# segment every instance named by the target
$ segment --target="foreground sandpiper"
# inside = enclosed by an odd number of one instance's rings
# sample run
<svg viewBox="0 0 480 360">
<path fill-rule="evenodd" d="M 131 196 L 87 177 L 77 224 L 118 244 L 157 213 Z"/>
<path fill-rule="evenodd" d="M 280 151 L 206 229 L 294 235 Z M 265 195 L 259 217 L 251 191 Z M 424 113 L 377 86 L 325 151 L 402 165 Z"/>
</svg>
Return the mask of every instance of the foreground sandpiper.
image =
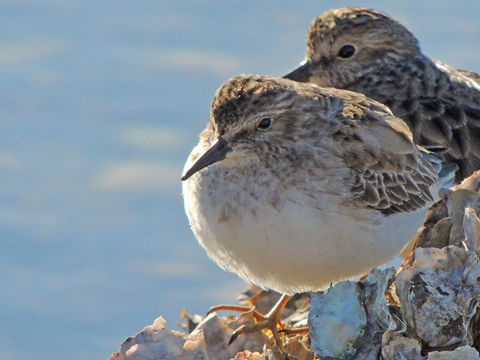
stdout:
<svg viewBox="0 0 480 360">
<path fill-rule="evenodd" d="M 433 154 L 414 145 L 408 126 L 385 106 L 360 94 L 344 90 L 329 89 L 279 78 L 251 75 L 241 75 L 228 80 L 217 91 L 211 107 L 210 120 L 187 161 L 183 178 L 183 192 L 186 212 L 193 232 L 210 257 L 223 269 L 234 272 L 247 281 L 286 294 L 323 289 L 333 283 L 362 274 L 394 257 L 417 231 L 428 207 L 434 200 L 439 189 L 454 177 L 455 165 L 446 165 Z M 284 297 L 280 303 L 280 309 L 289 297 Z M 269 319 L 277 317 L 279 313 L 274 311 Z M 274 336 L 278 339 L 274 325 Z"/>
</svg>

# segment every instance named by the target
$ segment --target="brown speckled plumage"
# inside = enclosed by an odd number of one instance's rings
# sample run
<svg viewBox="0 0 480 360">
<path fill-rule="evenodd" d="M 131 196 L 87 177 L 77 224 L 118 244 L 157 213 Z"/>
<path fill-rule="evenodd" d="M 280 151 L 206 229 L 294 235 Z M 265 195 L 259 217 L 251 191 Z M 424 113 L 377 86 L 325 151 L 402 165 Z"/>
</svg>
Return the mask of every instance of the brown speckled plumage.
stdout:
<svg viewBox="0 0 480 360">
<path fill-rule="evenodd" d="M 445 161 L 458 163 L 457 182 L 480 168 L 480 76 L 473 72 L 458 70 L 427 57 L 421 53 L 417 40 L 405 27 L 389 16 L 376 10 L 364 8 L 343 8 L 326 12 L 314 20 L 307 35 L 306 67 L 302 77 L 297 79 L 293 76 L 286 76 L 299 81 L 309 81 L 319 85 L 347 89 L 362 93 L 388 106 L 395 115 L 403 119 L 411 129 L 416 143 L 425 146 L 440 145 L 446 149 L 440 155 Z M 344 45 L 351 45 L 355 47 L 355 54 L 348 58 L 342 58 L 337 54 Z"/>
</svg>

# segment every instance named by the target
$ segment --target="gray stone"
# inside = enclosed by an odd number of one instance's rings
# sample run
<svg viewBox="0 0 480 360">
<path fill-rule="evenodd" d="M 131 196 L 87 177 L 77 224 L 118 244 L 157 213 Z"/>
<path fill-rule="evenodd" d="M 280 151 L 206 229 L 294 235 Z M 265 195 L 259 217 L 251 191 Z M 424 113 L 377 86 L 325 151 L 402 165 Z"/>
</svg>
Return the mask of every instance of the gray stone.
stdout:
<svg viewBox="0 0 480 360">
<path fill-rule="evenodd" d="M 396 281 L 397 292 L 401 301 L 402 312 L 408 325 L 408 335 L 419 338 L 431 348 L 448 346 L 455 344 L 472 344 L 472 337 L 468 330 L 480 296 L 480 287 L 477 282 L 480 272 L 479 260 L 475 252 L 470 252 L 454 246 L 450 246 L 442 249 L 428 248 L 420 248 L 416 250 L 414 263 L 408 266 L 398 274 Z"/>
<path fill-rule="evenodd" d="M 405 337 L 398 333 L 386 332 L 383 337 L 382 355 L 385 360 L 422 360 L 425 358 L 421 356 L 421 347 L 420 343 L 416 340 L 411 338 Z"/>
<path fill-rule="evenodd" d="M 313 294 L 311 300 L 311 307 L 309 317 L 310 336 L 312 348 L 317 356 L 322 357 L 342 359 L 352 359 L 355 355 L 359 347 L 367 325 L 367 318 L 365 310 L 362 303 L 362 296 L 358 283 L 350 281 L 343 281 L 330 288 L 324 295 Z"/>
<path fill-rule="evenodd" d="M 480 360 L 479 353 L 475 349 L 469 346 L 463 346 L 451 351 L 444 351 L 438 352 L 440 351 L 429 352 L 427 360 Z"/>
</svg>

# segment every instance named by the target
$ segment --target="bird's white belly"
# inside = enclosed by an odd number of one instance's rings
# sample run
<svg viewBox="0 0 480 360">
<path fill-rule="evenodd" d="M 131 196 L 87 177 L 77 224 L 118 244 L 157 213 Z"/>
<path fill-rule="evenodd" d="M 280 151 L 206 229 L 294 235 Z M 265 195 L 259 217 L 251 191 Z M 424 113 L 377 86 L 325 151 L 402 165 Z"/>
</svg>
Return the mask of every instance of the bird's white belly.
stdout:
<svg viewBox="0 0 480 360">
<path fill-rule="evenodd" d="M 340 200 L 338 195 L 321 194 L 323 207 L 319 209 L 310 205 L 308 199 L 302 198 L 301 193 L 283 194 L 285 199 L 279 206 L 275 207 L 268 203 L 250 201 L 251 206 L 240 206 L 231 199 L 213 203 L 200 191 L 184 191 L 185 205 L 192 229 L 201 245 L 205 248 L 209 256 L 222 268 L 236 273 L 244 279 L 262 287 L 289 294 L 321 289 L 339 281 L 366 273 L 372 268 L 385 263 L 395 256 L 415 233 L 422 222 L 424 211 L 390 216 L 386 218 L 372 210 L 361 211 L 337 205 Z"/>
</svg>

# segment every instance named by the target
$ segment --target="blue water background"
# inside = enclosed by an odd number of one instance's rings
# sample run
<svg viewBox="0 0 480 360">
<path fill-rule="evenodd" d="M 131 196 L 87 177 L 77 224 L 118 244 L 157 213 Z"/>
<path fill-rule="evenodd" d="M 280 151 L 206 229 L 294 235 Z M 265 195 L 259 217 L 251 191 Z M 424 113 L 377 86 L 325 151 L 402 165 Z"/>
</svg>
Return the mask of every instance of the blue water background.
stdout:
<svg viewBox="0 0 480 360">
<path fill-rule="evenodd" d="M 409 27 L 420 40 L 424 53 L 458 67 L 480 72 L 480 4 L 479 0 L 457 1 L 301 1 L 156 1 L 0 0 L 0 360 L 46 359 L 104 359 L 117 349 L 124 338 L 135 333 L 162 314 L 173 329 L 183 306 L 191 313 L 204 313 L 210 305 L 232 301 L 244 283 L 234 275 L 225 273 L 210 261 L 191 233 L 184 213 L 179 179 L 184 162 L 206 122 L 213 93 L 224 80 L 239 73 L 284 74 L 303 59 L 306 29 L 316 15 L 332 7 L 361 4 L 389 12 Z"/>
</svg>

